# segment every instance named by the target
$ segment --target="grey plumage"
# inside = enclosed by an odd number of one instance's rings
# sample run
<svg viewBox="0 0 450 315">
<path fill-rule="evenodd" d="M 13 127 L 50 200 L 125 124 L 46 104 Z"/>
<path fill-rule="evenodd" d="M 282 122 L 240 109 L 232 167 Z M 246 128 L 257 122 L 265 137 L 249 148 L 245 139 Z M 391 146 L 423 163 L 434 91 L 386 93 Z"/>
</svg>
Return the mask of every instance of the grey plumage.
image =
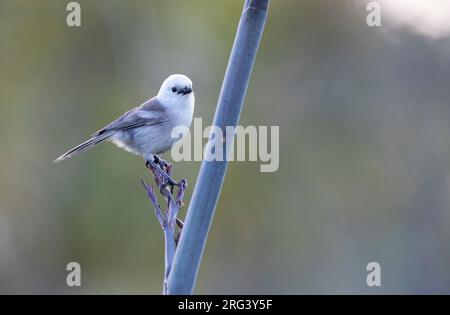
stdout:
<svg viewBox="0 0 450 315">
<path fill-rule="evenodd" d="M 128 111 L 114 121 L 92 135 L 93 136 L 97 136 L 110 131 L 114 131 L 127 130 L 142 126 L 148 125 L 159 124 L 164 122 L 164 115 L 166 108 L 159 103 L 156 97 L 153 97 L 138 107 L 132 109 Z M 147 116 L 143 113 L 148 113 L 148 116 Z"/>
<path fill-rule="evenodd" d="M 63 154 L 53 161 L 55 163 L 68 159 L 72 157 L 83 153 L 87 151 L 103 141 L 111 136 L 111 134 L 105 134 L 101 135 L 98 135 L 94 136 L 81 144 L 71 149 L 65 153 Z"/>
<path fill-rule="evenodd" d="M 138 107 L 131 109 L 103 128 L 91 135 L 91 138 L 58 157 L 54 162 L 59 162 L 81 154 L 96 146 L 98 144 L 114 136 L 117 132 L 132 131 L 132 129 L 144 126 L 152 126 L 162 124 L 168 120 L 164 118 L 165 109 L 158 101 L 155 96 Z M 133 132 L 129 132 L 130 136 L 132 136 Z M 147 118 L 145 113 L 148 113 Z"/>
</svg>

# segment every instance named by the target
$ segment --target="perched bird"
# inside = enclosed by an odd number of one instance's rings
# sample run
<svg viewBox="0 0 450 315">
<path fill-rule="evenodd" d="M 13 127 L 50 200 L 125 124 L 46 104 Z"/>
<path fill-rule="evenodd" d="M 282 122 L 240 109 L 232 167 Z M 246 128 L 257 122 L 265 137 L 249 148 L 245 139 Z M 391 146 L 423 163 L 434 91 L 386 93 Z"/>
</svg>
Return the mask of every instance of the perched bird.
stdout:
<svg viewBox="0 0 450 315">
<path fill-rule="evenodd" d="M 190 127 L 192 121 L 195 101 L 194 94 L 192 88 L 192 82 L 187 76 L 179 74 L 172 74 L 162 84 L 158 94 L 141 105 L 128 111 L 118 118 L 103 128 L 92 135 L 91 138 L 58 157 L 54 162 L 59 162 L 80 154 L 89 150 L 98 144 L 106 140 L 111 141 L 119 147 L 124 149 L 132 153 L 143 156 L 147 163 L 153 163 L 156 155 L 161 154 L 171 149 L 174 144 L 181 139 L 172 137 L 172 129 L 178 126 Z"/>
</svg>

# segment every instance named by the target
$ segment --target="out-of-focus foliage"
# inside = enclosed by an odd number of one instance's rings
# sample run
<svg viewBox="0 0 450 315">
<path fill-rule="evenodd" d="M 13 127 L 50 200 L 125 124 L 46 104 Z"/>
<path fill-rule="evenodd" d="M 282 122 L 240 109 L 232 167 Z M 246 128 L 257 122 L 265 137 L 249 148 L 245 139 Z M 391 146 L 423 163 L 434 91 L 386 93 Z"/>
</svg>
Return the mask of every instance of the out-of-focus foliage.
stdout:
<svg viewBox="0 0 450 315">
<path fill-rule="evenodd" d="M 273 173 L 259 173 L 259 162 L 231 162 L 198 278 L 197 293 L 450 293 L 450 192 L 450 42 L 447 38 L 431 39 L 387 26 L 375 29 L 367 27 L 365 6 L 352 0 L 272 1 L 267 24 L 241 118 L 241 125 L 280 125 L 280 171 Z M 57 165 L 50 163 L 55 157 L 131 107 L 154 95 L 163 79 L 171 73 L 185 73 L 193 79 L 196 96 L 195 116 L 211 122 L 243 1 L 200 1 L 96 0 L 82 1 L 82 27 L 69 29 L 66 24 L 66 0 L 0 0 L 0 268 L 0 293 L 160 293 L 163 270 L 163 238 L 152 208 L 138 180 L 149 177 L 142 160 L 107 143 L 78 158 Z M 176 177 L 187 177 L 189 184 L 188 204 L 200 162 L 182 162 L 175 165 Z M 82 265 L 82 288 L 68 288 L 65 283 L 67 262 L 76 261 Z M 382 287 L 374 289 L 366 286 L 366 264 L 374 260 L 382 265 Z"/>
</svg>

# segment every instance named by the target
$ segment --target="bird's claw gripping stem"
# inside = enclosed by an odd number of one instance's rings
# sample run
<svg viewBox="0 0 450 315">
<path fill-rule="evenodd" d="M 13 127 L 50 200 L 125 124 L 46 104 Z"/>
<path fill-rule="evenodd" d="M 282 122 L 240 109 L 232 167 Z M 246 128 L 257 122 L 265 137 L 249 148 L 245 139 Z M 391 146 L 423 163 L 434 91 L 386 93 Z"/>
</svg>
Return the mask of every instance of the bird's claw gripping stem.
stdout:
<svg viewBox="0 0 450 315">
<path fill-rule="evenodd" d="M 153 159 L 153 161 L 149 160 L 146 161 L 146 167 L 154 170 L 154 172 L 158 172 L 160 176 L 164 178 L 164 182 L 162 182 L 161 187 L 163 188 L 167 186 L 180 186 L 180 182 L 175 181 L 168 173 L 170 171 L 171 165 L 159 157 L 160 156 L 155 155 Z"/>
</svg>

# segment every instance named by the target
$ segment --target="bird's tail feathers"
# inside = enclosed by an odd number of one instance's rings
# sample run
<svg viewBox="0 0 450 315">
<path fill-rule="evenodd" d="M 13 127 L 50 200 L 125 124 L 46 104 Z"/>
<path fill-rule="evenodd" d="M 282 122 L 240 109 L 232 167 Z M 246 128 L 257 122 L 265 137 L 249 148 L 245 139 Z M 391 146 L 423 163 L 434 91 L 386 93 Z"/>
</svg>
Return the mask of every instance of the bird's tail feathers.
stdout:
<svg viewBox="0 0 450 315">
<path fill-rule="evenodd" d="M 79 155 L 89 150 L 98 144 L 112 136 L 112 134 L 100 134 L 102 135 L 97 135 L 92 137 L 88 140 L 82 143 L 63 154 L 57 158 L 52 162 L 57 163 L 70 158 L 74 156 Z"/>
</svg>

